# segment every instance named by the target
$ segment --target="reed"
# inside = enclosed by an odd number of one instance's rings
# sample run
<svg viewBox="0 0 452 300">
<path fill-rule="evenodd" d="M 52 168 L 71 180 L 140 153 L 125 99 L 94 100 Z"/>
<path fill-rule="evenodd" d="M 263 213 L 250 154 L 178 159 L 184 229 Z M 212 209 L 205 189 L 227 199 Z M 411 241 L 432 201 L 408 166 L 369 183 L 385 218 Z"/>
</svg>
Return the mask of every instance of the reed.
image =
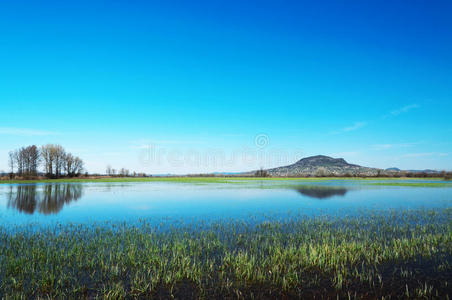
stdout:
<svg viewBox="0 0 452 300">
<path fill-rule="evenodd" d="M 378 298 L 423 297 L 445 299 L 450 296 L 452 255 L 452 208 L 432 210 L 392 211 L 381 212 L 369 211 L 346 217 L 308 217 L 301 214 L 294 214 L 283 219 L 269 216 L 264 221 L 259 217 L 240 220 L 204 221 L 161 223 L 145 219 L 133 224 L 112 222 L 92 225 L 64 224 L 36 228 L 32 225 L 10 227 L 0 225 L 0 298 L 173 298 L 282 298 Z"/>
</svg>

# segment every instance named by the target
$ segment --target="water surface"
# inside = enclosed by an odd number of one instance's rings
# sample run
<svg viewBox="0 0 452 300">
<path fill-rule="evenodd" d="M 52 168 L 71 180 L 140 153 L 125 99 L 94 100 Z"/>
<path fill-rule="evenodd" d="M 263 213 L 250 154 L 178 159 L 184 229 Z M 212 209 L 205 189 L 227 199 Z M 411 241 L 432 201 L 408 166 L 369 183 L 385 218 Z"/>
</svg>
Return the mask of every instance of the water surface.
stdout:
<svg viewBox="0 0 452 300">
<path fill-rule="evenodd" d="M 222 183 L 143 182 L 115 183 L 52 183 L 0 185 L 0 222 L 5 224 L 48 223 L 94 223 L 106 221 L 122 221 L 133 222 L 143 218 L 159 220 L 209 220 L 245 218 L 251 216 L 258 216 L 262 218 L 273 216 L 283 217 L 292 213 L 300 213 L 308 215 L 327 214 L 344 216 L 365 210 L 410 209 L 451 207 L 452 202 L 452 188 L 373 186 L 369 185 L 369 180 L 327 180 L 323 181 L 295 180 L 280 181 L 276 180 L 241 180 L 236 182 Z"/>
</svg>

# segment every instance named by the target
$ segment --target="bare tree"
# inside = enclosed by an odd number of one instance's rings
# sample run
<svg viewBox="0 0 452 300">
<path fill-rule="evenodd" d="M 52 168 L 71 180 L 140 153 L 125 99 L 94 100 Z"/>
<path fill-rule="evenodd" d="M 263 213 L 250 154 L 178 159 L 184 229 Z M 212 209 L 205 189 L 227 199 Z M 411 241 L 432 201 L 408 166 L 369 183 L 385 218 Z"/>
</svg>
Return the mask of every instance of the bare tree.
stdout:
<svg viewBox="0 0 452 300">
<path fill-rule="evenodd" d="M 64 170 L 68 176 L 71 176 L 72 170 L 72 165 L 74 162 L 74 157 L 71 153 L 67 153 L 64 157 L 64 164 L 63 166 Z"/>
<path fill-rule="evenodd" d="M 10 151 L 9 154 L 9 159 L 8 164 L 9 162 L 10 172 L 11 176 L 15 175 L 14 174 L 14 172 L 16 164 L 16 156 L 15 151 Z"/>
<path fill-rule="evenodd" d="M 110 165 L 107 165 L 106 169 L 106 173 L 109 177 L 112 173 L 112 169 Z"/>
<path fill-rule="evenodd" d="M 37 175 L 37 171 L 40 159 L 40 155 L 39 150 L 36 145 L 32 145 L 25 148 L 25 154 L 27 167 L 27 171 L 28 175 L 32 175 L 35 176 Z"/>
<path fill-rule="evenodd" d="M 54 158 L 55 174 L 56 177 L 59 178 L 63 170 L 65 159 L 66 154 L 64 148 L 60 145 L 54 145 L 53 151 L 54 151 L 53 155 Z"/>
<path fill-rule="evenodd" d="M 82 172 L 84 163 L 83 162 L 79 157 L 74 157 L 74 159 L 72 167 L 72 175 L 74 176 L 78 175 Z"/>
<path fill-rule="evenodd" d="M 69 176 L 73 176 L 73 169 L 75 157 L 70 153 L 67 153 L 64 158 L 65 159 L 64 164 L 64 169 L 67 175 Z"/>
<path fill-rule="evenodd" d="M 53 146 L 52 144 L 48 144 L 41 147 L 41 155 L 43 163 L 44 163 L 44 167 L 46 175 L 49 177 L 53 176 L 53 157 L 52 152 L 53 154 L 52 148 L 53 150 Z"/>
<path fill-rule="evenodd" d="M 25 162 L 23 153 L 22 149 L 14 150 L 14 158 L 16 162 L 17 170 L 18 175 L 23 175 L 24 171 Z"/>
<path fill-rule="evenodd" d="M 121 168 L 119 174 L 120 176 L 127 177 L 129 174 L 129 170 L 124 168 Z"/>
</svg>

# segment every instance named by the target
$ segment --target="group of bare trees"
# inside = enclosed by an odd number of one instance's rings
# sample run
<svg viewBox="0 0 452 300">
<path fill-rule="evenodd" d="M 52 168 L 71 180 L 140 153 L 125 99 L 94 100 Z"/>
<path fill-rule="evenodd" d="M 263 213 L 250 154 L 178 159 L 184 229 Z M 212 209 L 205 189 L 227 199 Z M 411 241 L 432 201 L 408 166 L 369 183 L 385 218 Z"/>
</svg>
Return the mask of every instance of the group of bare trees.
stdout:
<svg viewBox="0 0 452 300">
<path fill-rule="evenodd" d="M 116 175 L 116 169 L 112 168 L 109 164 L 106 169 L 106 173 L 108 176 L 112 176 Z"/>
<path fill-rule="evenodd" d="M 83 168 L 83 161 L 79 158 L 65 151 L 65 150 L 61 145 L 47 144 L 39 148 L 34 145 L 20 148 L 9 153 L 9 159 L 10 173 L 13 177 L 15 173 L 20 176 L 37 176 L 38 172 L 38 166 L 42 164 L 45 175 L 50 178 L 58 178 L 64 175 L 72 177 L 76 176 L 82 172 Z"/>
<path fill-rule="evenodd" d="M 112 168 L 109 164 L 106 169 L 106 174 L 109 176 L 114 176 L 127 177 L 131 175 L 130 171 L 128 169 L 122 168 L 118 170 Z"/>
<path fill-rule="evenodd" d="M 113 168 L 109 165 L 107 165 L 106 170 L 106 175 L 114 177 L 146 177 L 146 174 L 144 173 L 138 173 L 134 171 L 134 172 L 129 171 L 128 169 L 122 168 L 118 170 L 117 170 Z"/>
<path fill-rule="evenodd" d="M 36 175 L 39 163 L 39 149 L 34 145 L 26 147 L 23 147 L 9 153 L 9 165 L 12 171 L 17 170 L 17 173 L 21 175 Z"/>
</svg>

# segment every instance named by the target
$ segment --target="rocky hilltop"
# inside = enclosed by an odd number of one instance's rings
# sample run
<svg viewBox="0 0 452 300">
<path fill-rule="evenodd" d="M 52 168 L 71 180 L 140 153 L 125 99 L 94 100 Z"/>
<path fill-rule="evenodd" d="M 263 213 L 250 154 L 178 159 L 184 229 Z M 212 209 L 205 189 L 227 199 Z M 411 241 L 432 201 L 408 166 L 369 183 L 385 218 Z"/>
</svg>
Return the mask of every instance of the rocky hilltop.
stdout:
<svg viewBox="0 0 452 300">
<path fill-rule="evenodd" d="M 322 155 L 318 155 L 316 156 L 306 157 L 291 165 L 270 169 L 266 170 L 270 176 L 350 176 L 377 176 L 382 170 L 374 168 L 365 167 L 348 163 L 342 158 L 334 158 Z"/>
</svg>

